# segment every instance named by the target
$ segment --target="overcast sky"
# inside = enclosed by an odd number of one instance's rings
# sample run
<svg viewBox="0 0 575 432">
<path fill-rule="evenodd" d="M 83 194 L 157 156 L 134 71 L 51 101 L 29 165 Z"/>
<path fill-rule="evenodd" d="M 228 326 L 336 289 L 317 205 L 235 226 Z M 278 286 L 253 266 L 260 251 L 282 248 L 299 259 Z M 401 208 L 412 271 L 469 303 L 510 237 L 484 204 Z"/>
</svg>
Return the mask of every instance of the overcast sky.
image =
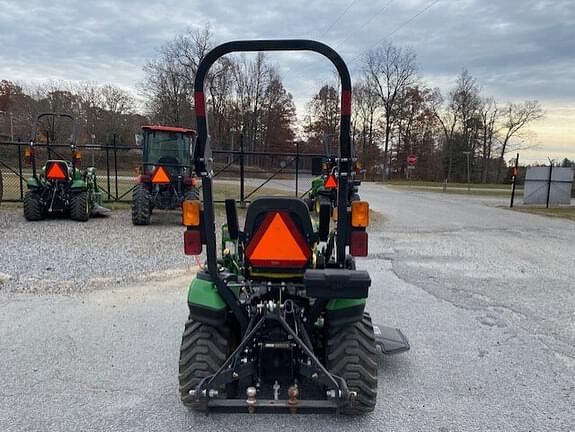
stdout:
<svg viewBox="0 0 575 432">
<path fill-rule="evenodd" d="M 359 76 L 362 52 L 386 40 L 415 50 L 422 80 L 447 92 L 461 68 L 467 68 L 480 84 L 485 95 L 493 96 L 500 102 L 539 99 L 545 108 L 546 118 L 534 125 L 532 143 L 539 146 L 524 153 L 524 159 L 539 160 L 567 157 L 575 160 L 575 0 L 288 0 L 278 1 L 266 0 L 246 1 L 219 0 L 199 1 L 172 0 L 156 1 L 128 0 L 116 1 L 30 0 L 12 1 L 0 0 L 0 78 L 21 81 L 52 79 L 109 82 L 135 92 L 136 83 L 142 79 L 142 65 L 146 58 L 153 57 L 158 47 L 178 33 L 209 23 L 218 42 L 236 39 L 261 38 L 314 38 L 328 43 L 338 51 L 349 64 L 353 78 Z M 300 115 L 306 101 L 321 84 L 334 76 L 329 63 L 314 54 L 284 54 L 272 54 L 271 59 L 279 68 L 288 89 L 294 95 Z"/>
</svg>

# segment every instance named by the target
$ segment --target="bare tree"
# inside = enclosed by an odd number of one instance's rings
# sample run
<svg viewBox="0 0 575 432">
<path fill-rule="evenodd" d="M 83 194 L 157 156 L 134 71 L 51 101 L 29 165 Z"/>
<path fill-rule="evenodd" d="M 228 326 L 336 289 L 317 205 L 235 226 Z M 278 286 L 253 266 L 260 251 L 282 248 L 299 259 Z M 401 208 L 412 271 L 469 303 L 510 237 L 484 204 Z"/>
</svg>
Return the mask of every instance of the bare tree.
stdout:
<svg viewBox="0 0 575 432">
<path fill-rule="evenodd" d="M 504 134 L 501 141 L 500 162 L 498 166 L 497 177 L 499 180 L 501 173 L 501 167 L 504 163 L 505 154 L 509 149 L 511 141 L 515 138 L 522 139 L 525 132 L 525 127 L 534 121 L 543 117 L 543 111 L 539 102 L 535 100 L 529 100 L 522 103 L 508 103 L 502 114 L 502 131 Z"/>
<path fill-rule="evenodd" d="M 352 111 L 353 117 L 353 125 L 354 143 L 359 142 L 361 146 L 356 146 L 359 151 L 363 165 L 368 169 L 373 166 L 377 159 L 378 153 L 375 142 L 378 131 L 376 122 L 380 114 L 380 100 L 374 88 L 369 85 L 367 80 L 363 79 L 359 83 L 355 85 L 353 90 L 354 110 Z M 356 129 L 359 135 L 356 139 Z"/>
<path fill-rule="evenodd" d="M 417 70 L 415 53 L 410 50 L 405 50 L 396 47 L 389 43 L 381 47 L 371 50 L 367 54 L 367 59 L 365 71 L 368 78 L 369 85 L 374 86 L 381 100 L 382 106 L 384 110 L 384 177 L 387 173 L 387 169 L 389 165 L 389 145 L 392 131 L 396 123 L 398 102 L 402 94 L 404 94 L 406 88 L 415 82 Z"/>
<path fill-rule="evenodd" d="M 307 109 L 310 119 L 309 124 L 305 125 L 304 130 L 308 137 L 309 141 L 310 147 L 323 152 L 323 148 L 319 145 L 324 136 L 331 138 L 337 137 L 337 131 L 339 127 L 339 121 L 340 117 L 338 92 L 334 86 L 326 84 L 315 94 L 307 105 Z"/>
<path fill-rule="evenodd" d="M 499 113 L 498 107 L 496 101 L 492 98 L 483 98 L 479 110 L 482 126 L 482 133 L 481 140 L 482 144 L 481 149 L 481 183 L 487 183 L 490 164 L 492 158 L 493 148 L 497 132 L 497 121 Z"/>
</svg>

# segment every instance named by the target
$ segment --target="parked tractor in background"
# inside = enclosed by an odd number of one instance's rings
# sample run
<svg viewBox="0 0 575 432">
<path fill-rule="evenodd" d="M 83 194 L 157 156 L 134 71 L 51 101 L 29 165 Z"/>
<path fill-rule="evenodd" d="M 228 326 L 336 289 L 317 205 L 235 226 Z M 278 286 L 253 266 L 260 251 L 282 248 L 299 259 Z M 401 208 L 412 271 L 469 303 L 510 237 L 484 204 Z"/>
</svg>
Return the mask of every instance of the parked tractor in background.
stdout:
<svg viewBox="0 0 575 432">
<path fill-rule="evenodd" d="M 312 173 L 313 177 L 311 190 L 305 200 L 308 205 L 309 209 L 319 214 L 322 203 L 330 203 L 332 208 L 336 208 L 337 197 L 338 175 L 338 149 L 331 149 L 325 137 L 322 140 L 324 147 L 324 151 L 325 155 L 320 164 L 313 164 L 318 166 Z M 348 192 L 350 201 L 359 200 L 358 189 L 362 182 L 355 179 L 357 169 L 359 168 L 359 164 L 353 150 L 352 145 L 352 168 L 349 181 L 351 185 Z"/>
<path fill-rule="evenodd" d="M 180 208 L 184 199 L 198 200 L 200 196 L 196 179 L 194 175 L 191 163 L 193 147 L 196 134 L 194 130 L 171 126 L 151 125 L 142 126 L 143 156 L 142 164 L 138 168 L 137 184 L 133 191 L 132 220 L 134 225 L 150 225 L 153 209 L 172 210 Z"/>
<path fill-rule="evenodd" d="M 77 148 L 78 125 L 72 114 L 47 112 L 38 114 L 35 118 L 29 147 L 25 149 L 25 158 L 32 166 L 32 176 L 27 181 L 28 190 L 24 197 L 24 215 L 27 220 L 32 221 L 40 220 L 51 214 L 62 214 L 78 221 L 87 221 L 91 215 L 108 213 L 107 209 L 101 207 L 101 194 L 97 186 L 96 171 L 94 167 L 90 167 L 85 170 L 80 169 L 81 156 Z M 55 120 L 67 119 L 72 123 L 71 139 L 69 144 L 72 155 L 70 160 L 51 158 L 52 154 L 58 155 L 58 150 L 65 145 L 54 142 L 54 130 Z M 36 166 L 36 158 L 37 134 L 41 121 L 48 118 L 52 121 L 52 133 L 46 132 L 46 147 L 49 155 L 47 161 L 39 171 Z"/>
</svg>

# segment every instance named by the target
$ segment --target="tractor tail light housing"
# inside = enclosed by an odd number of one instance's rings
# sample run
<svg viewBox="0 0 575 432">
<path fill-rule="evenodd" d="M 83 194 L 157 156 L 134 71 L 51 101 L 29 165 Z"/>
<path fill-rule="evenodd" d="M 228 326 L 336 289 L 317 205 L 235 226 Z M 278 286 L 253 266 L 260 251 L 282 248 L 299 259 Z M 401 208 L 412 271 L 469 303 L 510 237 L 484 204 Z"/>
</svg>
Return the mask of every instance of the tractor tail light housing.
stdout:
<svg viewBox="0 0 575 432">
<path fill-rule="evenodd" d="M 195 178 L 190 176 L 184 176 L 183 179 L 183 184 L 186 186 L 196 186 L 196 182 L 197 183 Z"/>
<path fill-rule="evenodd" d="M 182 204 L 182 221 L 183 225 L 188 226 L 196 227 L 200 226 L 201 218 L 200 216 L 201 212 L 201 202 L 196 200 L 185 200 Z"/>
<path fill-rule="evenodd" d="M 368 233 L 364 231 L 352 231 L 350 235 L 350 254 L 355 257 L 366 257 L 368 254 Z"/>
<path fill-rule="evenodd" d="M 73 156 L 74 162 L 76 166 L 80 166 L 82 161 L 82 156 L 80 151 L 76 150 L 73 152 Z"/>
<path fill-rule="evenodd" d="M 357 228 L 366 228 L 369 224 L 369 206 L 368 202 L 362 201 L 353 201 L 351 204 L 351 221 L 352 227 Z"/>
<path fill-rule="evenodd" d="M 24 155 L 25 161 L 27 164 L 31 164 L 34 151 L 31 147 L 28 147 L 24 149 Z"/>
<path fill-rule="evenodd" d="M 137 176 L 136 181 L 139 184 L 146 183 L 150 182 L 150 176 L 148 175 L 144 175 L 142 174 Z"/>
<path fill-rule="evenodd" d="M 189 229 L 184 232 L 184 253 L 187 255 L 200 255 L 202 252 L 202 245 L 201 234 L 200 230 L 196 229 Z"/>
</svg>

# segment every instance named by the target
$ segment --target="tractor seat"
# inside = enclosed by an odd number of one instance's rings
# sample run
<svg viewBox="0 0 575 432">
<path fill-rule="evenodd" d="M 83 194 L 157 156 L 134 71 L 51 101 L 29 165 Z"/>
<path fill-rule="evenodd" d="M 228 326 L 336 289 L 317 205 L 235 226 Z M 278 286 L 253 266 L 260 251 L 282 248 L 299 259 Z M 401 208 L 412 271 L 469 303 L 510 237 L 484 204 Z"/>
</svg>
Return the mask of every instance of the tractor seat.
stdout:
<svg viewBox="0 0 575 432">
<path fill-rule="evenodd" d="M 313 247 L 317 240 L 317 236 L 314 232 L 308 207 L 302 199 L 295 197 L 260 197 L 256 199 L 249 205 L 245 221 L 244 235 L 245 253 L 246 264 L 252 276 L 279 277 L 301 277 L 311 261 Z"/>
</svg>

